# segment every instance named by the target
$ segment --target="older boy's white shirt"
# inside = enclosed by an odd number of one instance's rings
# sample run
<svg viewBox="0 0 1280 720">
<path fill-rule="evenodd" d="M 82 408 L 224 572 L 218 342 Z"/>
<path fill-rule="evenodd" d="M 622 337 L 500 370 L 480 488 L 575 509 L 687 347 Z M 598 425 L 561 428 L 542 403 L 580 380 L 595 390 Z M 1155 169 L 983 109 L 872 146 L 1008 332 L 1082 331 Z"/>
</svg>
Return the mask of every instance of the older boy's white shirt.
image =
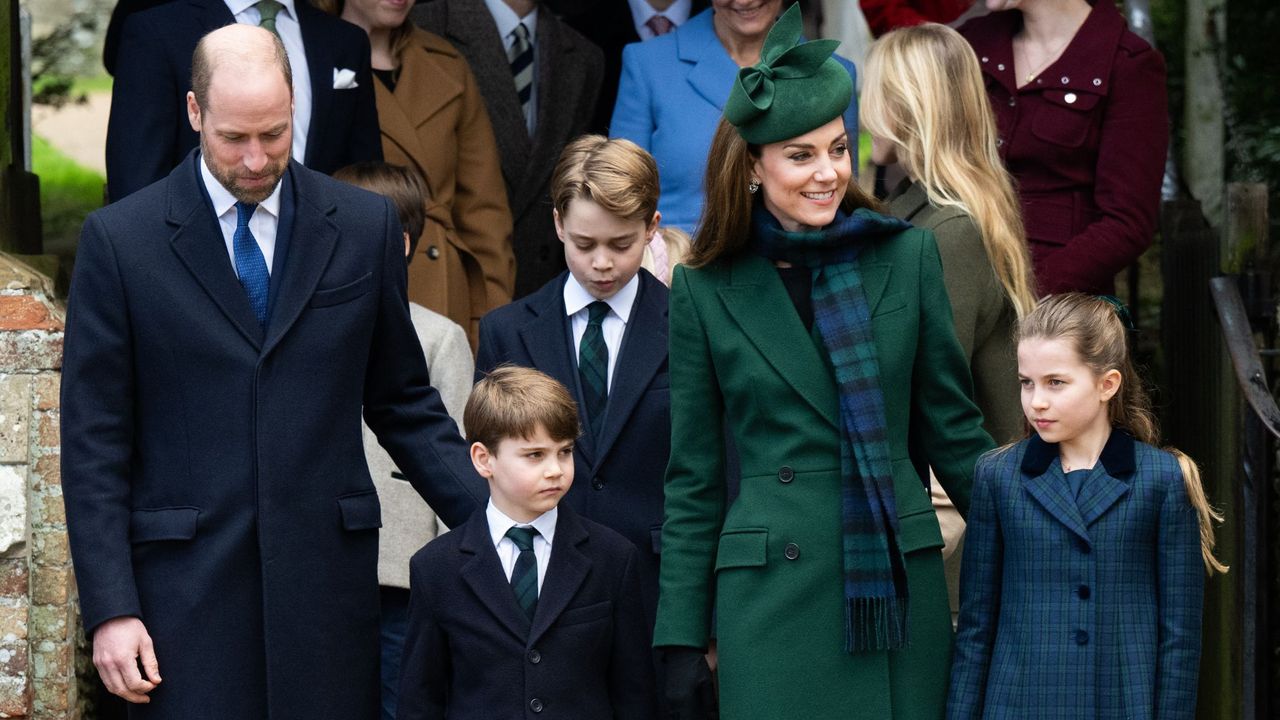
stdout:
<svg viewBox="0 0 1280 720">
<path fill-rule="evenodd" d="M 485 0 L 485 4 L 494 20 L 504 48 L 504 53 L 508 53 L 515 41 L 512 35 L 518 25 L 522 24 L 526 27 L 533 52 L 534 75 L 531 85 L 531 99 L 532 117 L 526 119 L 526 125 L 531 135 L 535 132 L 538 113 L 539 80 L 538 75 L 538 57 L 537 30 L 538 9 L 536 5 L 530 13 L 522 18 L 502 0 Z"/>
<path fill-rule="evenodd" d="M 610 306 L 610 311 L 603 320 L 601 328 L 608 351 L 608 390 L 612 391 L 612 380 L 623 337 L 638 291 L 640 278 L 638 272 L 627 284 L 605 302 Z M 570 273 L 563 289 L 563 297 L 566 311 L 570 318 L 574 344 L 575 365 L 580 353 L 580 347 L 589 319 L 588 306 L 597 300 Z"/>
<path fill-rule="evenodd" d="M 312 94 L 309 68 L 296 9 L 296 0 L 277 0 L 283 7 L 276 18 L 276 30 L 286 50 L 293 77 L 294 111 L 292 145 L 292 158 L 305 165 L 306 144 L 312 112 Z M 261 15 L 255 5 L 258 0 L 223 0 L 237 23 L 259 26 Z"/>
<path fill-rule="evenodd" d="M 212 174 L 202 155 L 200 161 L 201 176 L 209 194 L 232 266 L 238 277 L 234 248 L 234 235 L 238 222 L 238 214 L 235 207 L 237 200 Z M 249 228 L 263 255 L 269 276 L 273 267 L 273 258 L 280 213 L 282 178 L 268 197 L 258 205 L 249 222 Z"/>
<path fill-rule="evenodd" d="M 507 580 L 510 582 L 516 560 L 520 551 L 513 541 L 504 535 L 514 526 L 527 527 L 531 526 L 539 532 L 533 539 L 533 548 L 537 564 L 537 574 L 538 590 L 540 595 L 551 553 L 558 515 L 558 508 L 553 508 L 529 523 L 519 523 L 513 520 L 495 506 L 490 498 L 486 510 L 486 518 L 488 523 L 490 534 Z"/>
<path fill-rule="evenodd" d="M 692 7 L 692 0 L 676 0 L 667 9 L 660 12 L 654 8 L 647 0 L 629 0 L 629 3 L 634 25 L 638 35 L 642 41 L 654 38 L 655 34 L 646 24 L 653 16 L 661 14 L 678 27 L 688 20 Z"/>
</svg>

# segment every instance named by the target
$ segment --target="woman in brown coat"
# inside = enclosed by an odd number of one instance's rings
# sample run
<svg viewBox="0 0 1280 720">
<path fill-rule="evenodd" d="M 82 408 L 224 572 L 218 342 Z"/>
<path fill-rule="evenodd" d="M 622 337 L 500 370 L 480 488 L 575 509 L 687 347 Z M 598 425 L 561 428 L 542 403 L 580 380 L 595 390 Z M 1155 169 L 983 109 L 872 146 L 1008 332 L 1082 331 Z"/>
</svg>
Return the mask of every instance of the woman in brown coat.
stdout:
<svg viewBox="0 0 1280 720">
<path fill-rule="evenodd" d="M 516 267 L 510 241 L 512 227 L 496 145 L 490 122 L 474 78 L 462 55 L 446 40 L 415 27 L 408 19 L 411 2 L 397 8 L 374 0 L 315 0 L 316 5 L 365 29 L 370 37 L 378 114 L 386 162 L 414 167 L 429 181 L 428 221 L 416 250 L 418 256 L 409 266 L 409 299 L 453 320 L 466 330 L 474 352 L 480 318 L 490 310 L 511 301 Z"/>
</svg>

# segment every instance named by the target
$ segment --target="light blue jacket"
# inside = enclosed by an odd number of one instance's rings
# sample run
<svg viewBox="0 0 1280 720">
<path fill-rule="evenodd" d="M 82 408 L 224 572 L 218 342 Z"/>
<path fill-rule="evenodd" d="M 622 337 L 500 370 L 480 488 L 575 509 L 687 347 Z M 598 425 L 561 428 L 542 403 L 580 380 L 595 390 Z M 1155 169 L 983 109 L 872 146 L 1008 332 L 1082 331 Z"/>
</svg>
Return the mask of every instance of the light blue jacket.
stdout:
<svg viewBox="0 0 1280 720">
<path fill-rule="evenodd" d="M 659 167 L 662 188 L 659 206 L 665 224 L 693 233 L 700 216 L 704 198 L 703 179 L 708 152 L 726 100 L 739 69 L 719 40 L 712 25 L 713 8 L 706 9 L 667 35 L 624 47 L 623 67 L 618 96 L 612 118 L 609 135 L 631 140 L 654 155 Z M 844 115 L 853 148 L 857 148 L 857 103 L 855 95 Z M 854 79 L 856 72 L 851 62 L 837 57 Z"/>
</svg>

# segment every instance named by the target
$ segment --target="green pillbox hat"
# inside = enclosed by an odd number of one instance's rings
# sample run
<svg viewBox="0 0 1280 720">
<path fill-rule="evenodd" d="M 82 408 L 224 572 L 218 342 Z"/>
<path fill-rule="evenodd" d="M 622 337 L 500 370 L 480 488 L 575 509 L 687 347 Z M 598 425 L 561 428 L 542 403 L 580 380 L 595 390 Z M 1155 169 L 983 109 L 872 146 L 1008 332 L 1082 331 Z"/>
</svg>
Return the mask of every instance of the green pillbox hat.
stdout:
<svg viewBox="0 0 1280 720">
<path fill-rule="evenodd" d="M 841 115 L 848 107 L 853 95 L 853 83 L 846 69 L 830 56 L 839 45 L 837 40 L 819 40 L 797 44 L 802 34 L 802 20 L 798 4 L 793 4 L 772 27 L 763 45 L 760 63 L 740 70 L 724 108 L 724 116 L 748 143 L 761 145 L 797 137 L 817 128 Z"/>
</svg>

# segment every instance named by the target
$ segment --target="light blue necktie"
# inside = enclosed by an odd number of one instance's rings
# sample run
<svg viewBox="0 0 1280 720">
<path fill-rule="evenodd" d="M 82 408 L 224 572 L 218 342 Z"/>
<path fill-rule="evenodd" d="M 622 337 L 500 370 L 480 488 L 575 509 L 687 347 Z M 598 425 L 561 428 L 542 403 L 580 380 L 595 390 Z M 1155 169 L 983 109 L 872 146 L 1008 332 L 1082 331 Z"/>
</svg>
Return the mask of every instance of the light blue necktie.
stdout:
<svg viewBox="0 0 1280 720">
<path fill-rule="evenodd" d="M 246 293 L 260 326 L 265 327 L 266 322 L 269 285 L 269 273 L 264 257 L 248 225 L 257 205 L 237 202 L 237 225 L 233 239 L 233 246 L 236 269 L 240 282 Z"/>
</svg>

